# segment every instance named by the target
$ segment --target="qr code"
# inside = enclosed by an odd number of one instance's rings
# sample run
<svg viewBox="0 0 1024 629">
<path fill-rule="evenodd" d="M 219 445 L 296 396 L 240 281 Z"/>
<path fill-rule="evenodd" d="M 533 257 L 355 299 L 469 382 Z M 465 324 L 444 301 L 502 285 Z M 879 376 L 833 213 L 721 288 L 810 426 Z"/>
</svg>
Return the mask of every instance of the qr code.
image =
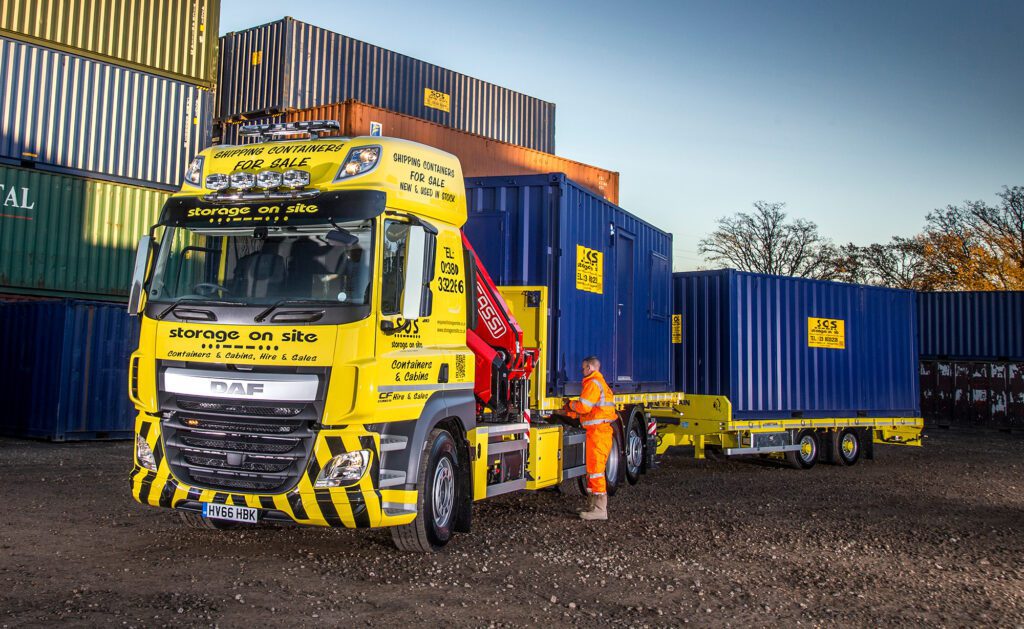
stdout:
<svg viewBox="0 0 1024 629">
<path fill-rule="evenodd" d="M 464 354 L 456 355 L 455 366 L 455 378 L 458 380 L 463 380 L 466 376 L 466 357 Z"/>
</svg>

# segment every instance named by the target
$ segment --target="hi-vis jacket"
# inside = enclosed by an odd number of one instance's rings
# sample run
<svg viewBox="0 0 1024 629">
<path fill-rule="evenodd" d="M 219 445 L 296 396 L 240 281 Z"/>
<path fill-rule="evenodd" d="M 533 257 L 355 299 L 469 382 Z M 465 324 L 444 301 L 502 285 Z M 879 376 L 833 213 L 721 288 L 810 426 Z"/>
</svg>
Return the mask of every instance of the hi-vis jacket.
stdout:
<svg viewBox="0 0 1024 629">
<path fill-rule="evenodd" d="M 596 371 L 584 378 L 580 398 L 570 403 L 570 410 L 578 414 L 581 424 L 584 428 L 616 420 L 616 413 L 613 393 L 600 372 Z"/>
</svg>

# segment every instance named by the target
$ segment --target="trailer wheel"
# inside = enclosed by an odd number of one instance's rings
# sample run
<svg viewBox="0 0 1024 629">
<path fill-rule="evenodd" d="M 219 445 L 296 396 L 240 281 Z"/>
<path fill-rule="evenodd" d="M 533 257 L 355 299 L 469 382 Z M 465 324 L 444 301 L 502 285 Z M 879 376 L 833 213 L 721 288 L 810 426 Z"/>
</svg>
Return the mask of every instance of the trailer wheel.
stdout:
<svg viewBox="0 0 1024 629">
<path fill-rule="evenodd" d="M 625 437 L 625 456 L 626 460 L 625 471 L 626 479 L 630 485 L 635 485 L 639 482 L 644 460 L 644 447 L 646 440 L 646 423 L 644 419 L 644 415 L 639 406 L 633 406 L 628 419 Z"/>
<path fill-rule="evenodd" d="M 179 516 L 184 523 L 191 528 L 205 530 L 229 530 L 238 528 L 239 524 L 234 522 L 207 518 L 202 517 L 200 514 L 187 511 L 180 511 Z"/>
<path fill-rule="evenodd" d="M 459 500 L 460 485 L 459 481 L 460 467 L 456 444 L 450 433 L 442 429 L 435 429 L 431 433 L 421 458 L 417 480 L 418 493 L 416 518 L 409 524 L 393 527 L 391 531 L 393 543 L 402 551 L 430 553 L 439 550 L 449 542 L 453 531 Z"/>
<path fill-rule="evenodd" d="M 856 464 L 860 456 L 860 440 L 856 431 L 852 429 L 848 428 L 840 432 L 835 443 L 836 461 L 845 466 L 850 466 Z"/>
<path fill-rule="evenodd" d="M 621 460 L 622 440 L 620 435 L 620 431 L 617 427 L 613 432 L 613 444 L 605 467 L 606 487 L 608 496 L 613 496 L 617 493 L 619 481 L 621 474 Z M 585 474 L 577 479 L 578 487 L 582 495 L 587 495 L 587 479 Z"/>
<path fill-rule="evenodd" d="M 786 458 L 790 465 L 797 469 L 810 469 L 816 464 L 820 455 L 820 443 L 819 438 L 816 432 L 812 430 L 803 430 L 797 435 L 796 445 L 800 445 L 800 450 L 788 452 L 786 452 Z"/>
</svg>

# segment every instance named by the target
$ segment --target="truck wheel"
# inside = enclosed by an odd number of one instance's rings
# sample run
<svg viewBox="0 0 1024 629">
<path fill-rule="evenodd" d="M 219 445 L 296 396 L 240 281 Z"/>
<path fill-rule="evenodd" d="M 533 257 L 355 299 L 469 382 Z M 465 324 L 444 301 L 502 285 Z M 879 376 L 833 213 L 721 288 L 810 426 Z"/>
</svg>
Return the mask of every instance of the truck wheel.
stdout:
<svg viewBox="0 0 1024 629">
<path fill-rule="evenodd" d="M 840 432 L 835 442 L 836 461 L 842 465 L 849 466 L 856 464 L 860 456 L 860 440 L 856 431 L 848 428 Z"/>
<path fill-rule="evenodd" d="M 392 540 L 398 549 L 411 552 L 434 552 L 446 545 L 451 537 L 456 516 L 455 512 L 459 504 L 459 480 L 460 468 L 456 444 L 450 433 L 442 429 L 435 429 L 431 433 L 420 462 L 417 478 L 418 495 L 417 502 L 417 516 L 411 523 L 391 528 Z"/>
<path fill-rule="evenodd" d="M 191 528 L 206 530 L 230 530 L 240 526 L 234 522 L 205 518 L 197 513 L 186 511 L 180 511 L 179 516 L 184 523 Z"/>
<path fill-rule="evenodd" d="M 605 467 L 606 487 L 608 496 L 613 496 L 617 493 L 622 464 L 621 448 L 622 440 L 620 436 L 620 431 L 617 427 L 613 432 L 613 444 Z M 585 475 L 578 477 L 578 486 L 581 494 L 587 495 L 587 479 Z"/>
<path fill-rule="evenodd" d="M 812 430 L 802 430 L 797 437 L 796 445 L 800 445 L 800 450 L 788 452 L 786 452 L 786 458 L 790 465 L 796 469 L 809 469 L 814 466 L 818 460 L 820 453 L 820 444 L 818 436 L 816 432 Z"/>
<path fill-rule="evenodd" d="M 626 463 L 625 470 L 626 479 L 630 485 L 635 485 L 639 482 L 644 460 L 644 445 L 646 441 L 646 423 L 644 419 L 644 415 L 639 406 L 634 406 L 627 421 L 625 452 Z"/>
</svg>

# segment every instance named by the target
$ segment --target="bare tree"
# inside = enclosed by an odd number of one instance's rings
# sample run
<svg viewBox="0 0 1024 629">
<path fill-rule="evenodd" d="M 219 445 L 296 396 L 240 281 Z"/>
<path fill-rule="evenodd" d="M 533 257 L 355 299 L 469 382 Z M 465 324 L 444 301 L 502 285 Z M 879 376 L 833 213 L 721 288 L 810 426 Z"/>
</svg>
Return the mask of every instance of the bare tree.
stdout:
<svg viewBox="0 0 1024 629">
<path fill-rule="evenodd" d="M 925 254 L 926 246 L 922 238 L 918 237 L 907 238 L 893 237 L 889 243 L 881 244 L 874 244 L 861 248 L 861 257 L 865 273 L 864 282 L 889 287 L 916 290 L 929 290 L 934 289 L 932 276 L 929 272 L 929 265 Z"/>
<path fill-rule="evenodd" d="M 718 219 L 716 230 L 698 244 L 698 251 L 710 262 L 744 271 L 771 274 L 834 280 L 838 275 L 836 264 L 837 251 L 832 243 L 819 235 L 817 224 L 805 219 L 787 220 L 784 203 L 756 201 L 752 213 L 741 213 Z"/>
</svg>

